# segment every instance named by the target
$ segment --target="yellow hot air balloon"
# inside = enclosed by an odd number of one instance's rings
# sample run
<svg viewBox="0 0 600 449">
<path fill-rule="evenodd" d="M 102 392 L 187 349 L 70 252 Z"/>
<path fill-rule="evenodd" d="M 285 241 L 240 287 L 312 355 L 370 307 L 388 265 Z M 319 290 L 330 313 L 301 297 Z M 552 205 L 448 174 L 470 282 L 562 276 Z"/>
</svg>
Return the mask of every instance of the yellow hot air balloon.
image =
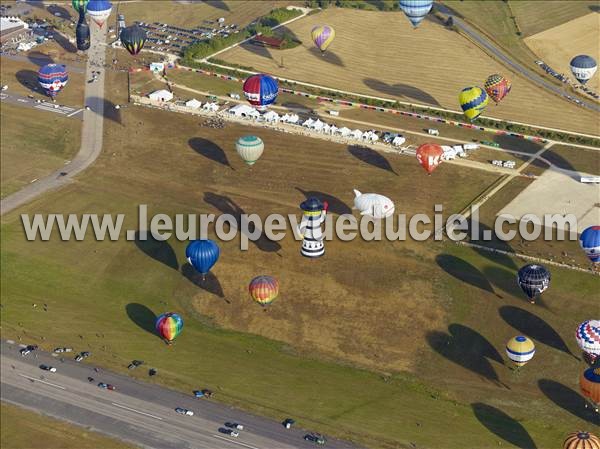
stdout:
<svg viewBox="0 0 600 449">
<path fill-rule="evenodd" d="M 323 25 L 314 27 L 311 32 L 311 37 L 316 46 L 320 49 L 321 53 L 325 51 L 333 41 L 335 37 L 335 30 L 331 27 L 327 25 Z"/>
<path fill-rule="evenodd" d="M 593 434 L 589 432 L 585 431 L 578 431 L 572 433 L 568 435 L 563 444 L 563 449 L 600 449 L 600 439 Z"/>
<path fill-rule="evenodd" d="M 524 365 L 532 359 L 535 353 L 535 346 L 532 340 L 524 336 L 517 336 L 508 340 L 506 347 L 506 353 L 510 360 L 518 367 L 520 367 Z"/>
<path fill-rule="evenodd" d="M 468 87 L 463 89 L 459 95 L 459 103 L 465 115 L 469 120 L 473 121 L 483 112 L 489 101 L 489 98 L 486 92 L 482 89 L 478 87 Z"/>
</svg>

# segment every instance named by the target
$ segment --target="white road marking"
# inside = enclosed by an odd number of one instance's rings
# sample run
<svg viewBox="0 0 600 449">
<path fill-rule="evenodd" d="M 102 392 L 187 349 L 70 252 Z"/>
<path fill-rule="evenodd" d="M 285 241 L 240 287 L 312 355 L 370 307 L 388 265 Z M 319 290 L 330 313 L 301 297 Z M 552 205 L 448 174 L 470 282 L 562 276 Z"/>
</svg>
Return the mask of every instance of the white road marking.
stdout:
<svg viewBox="0 0 600 449">
<path fill-rule="evenodd" d="M 19 344 L 19 347 L 24 348 L 28 345 L 23 344 Z"/>
<path fill-rule="evenodd" d="M 66 390 L 66 388 L 62 386 L 55 384 L 39 379 L 22 374 L 19 374 L 19 376 L 23 377 L 36 382 L 40 382 L 57 388 L 64 390 Z"/>
<path fill-rule="evenodd" d="M 154 418 L 160 420 L 162 420 L 162 418 L 148 413 L 136 410 L 132 408 L 115 403 L 111 403 L 111 405 L 134 412 L 140 414 Z"/>
<path fill-rule="evenodd" d="M 71 116 L 75 115 L 80 112 L 83 111 L 83 108 L 79 108 L 81 109 L 75 110 L 75 111 L 68 114 L 67 117 L 71 117 Z"/>
<path fill-rule="evenodd" d="M 61 114 L 65 114 L 65 112 L 63 110 L 54 108 L 55 107 L 48 106 L 41 104 L 39 104 L 35 106 L 35 108 L 51 112 L 53 112 Z"/>
<path fill-rule="evenodd" d="M 258 449 L 260 448 L 247 444 L 237 441 L 227 438 L 223 437 L 219 435 L 215 435 L 213 434 L 212 436 L 219 439 L 227 441 L 231 443 L 246 447 L 252 449 Z"/>
<path fill-rule="evenodd" d="M 28 101 L 28 100 L 20 98 L 16 100 L 19 102 L 27 103 Z"/>
</svg>

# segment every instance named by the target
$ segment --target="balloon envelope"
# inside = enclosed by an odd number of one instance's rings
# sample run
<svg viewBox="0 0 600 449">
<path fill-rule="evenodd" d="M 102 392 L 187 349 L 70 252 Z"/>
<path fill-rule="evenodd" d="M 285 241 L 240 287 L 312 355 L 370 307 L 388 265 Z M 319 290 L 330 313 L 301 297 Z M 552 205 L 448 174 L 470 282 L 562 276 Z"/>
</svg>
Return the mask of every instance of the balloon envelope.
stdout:
<svg viewBox="0 0 600 449">
<path fill-rule="evenodd" d="M 587 356 L 586 358 L 591 362 L 600 356 L 600 320 L 586 320 L 577 327 L 576 334 L 576 340 L 578 345 Z"/>
<path fill-rule="evenodd" d="M 76 39 L 77 49 L 81 51 L 85 51 L 89 49 L 91 44 L 90 29 L 85 18 L 85 13 L 80 12 L 79 18 L 76 29 Z"/>
<path fill-rule="evenodd" d="M 175 313 L 170 312 L 160 315 L 157 319 L 155 325 L 156 331 L 160 336 L 168 341 L 172 341 L 181 333 L 183 326 L 183 320 L 179 315 Z"/>
<path fill-rule="evenodd" d="M 586 84 L 589 79 L 591 79 L 597 70 L 597 64 L 596 60 L 592 57 L 588 55 L 578 55 L 571 60 L 570 65 L 571 70 L 576 79 L 582 84 Z"/>
<path fill-rule="evenodd" d="M 414 27 L 417 27 L 427 15 L 431 9 L 433 4 L 433 0 L 400 0 L 398 3 L 400 8 L 406 16 L 410 21 Z"/>
<path fill-rule="evenodd" d="M 133 25 L 122 29 L 120 35 L 120 39 L 123 46 L 131 55 L 137 55 L 142 49 L 147 39 L 147 35 L 146 31 L 137 25 Z"/>
<path fill-rule="evenodd" d="M 535 346 L 532 340 L 524 336 L 516 336 L 508 341 L 506 348 L 507 357 L 517 366 L 522 366 L 529 362 L 535 356 Z"/>
<path fill-rule="evenodd" d="M 580 244 L 582 248 L 585 252 L 588 258 L 594 263 L 600 263 L 600 226 L 590 226 L 583 231 L 580 237 Z"/>
<path fill-rule="evenodd" d="M 54 98 L 58 93 L 68 82 L 68 74 L 65 66 L 58 64 L 47 64 L 38 70 L 38 81 L 41 87 L 45 90 L 46 94 Z"/>
<path fill-rule="evenodd" d="M 220 253 L 219 247 L 217 245 L 214 241 L 207 239 L 193 240 L 189 243 L 186 249 L 186 257 L 189 263 L 199 272 L 203 275 L 207 274 L 218 260 Z"/>
<path fill-rule="evenodd" d="M 311 32 L 311 37 L 317 48 L 322 52 L 326 50 L 335 38 L 335 30 L 331 27 L 327 25 L 323 25 L 314 27 Z"/>
<path fill-rule="evenodd" d="M 442 161 L 443 150 L 441 146 L 436 144 L 427 143 L 419 146 L 416 151 L 416 156 L 418 161 L 429 174 L 433 172 Z"/>
<path fill-rule="evenodd" d="M 580 379 L 580 386 L 583 396 L 587 398 L 595 407 L 598 407 L 600 403 L 600 368 L 588 368 L 581 374 Z"/>
<path fill-rule="evenodd" d="M 273 276 L 262 275 L 254 278 L 249 285 L 249 292 L 253 300 L 255 301 L 264 307 L 272 303 L 278 295 L 279 291 L 279 283 Z"/>
<path fill-rule="evenodd" d="M 104 0 L 89 0 L 87 7 L 87 11 L 90 16 L 95 23 L 101 28 L 110 15 L 112 10 L 112 5 L 110 1 Z"/>
<path fill-rule="evenodd" d="M 489 97 L 495 102 L 497 103 L 503 99 L 511 90 L 511 82 L 506 78 L 498 74 L 493 74 L 488 77 L 484 85 L 484 88 Z"/>
<path fill-rule="evenodd" d="M 366 193 L 364 194 L 354 188 L 355 199 L 354 200 L 354 207 L 360 211 L 361 215 L 367 215 L 377 219 L 387 218 L 393 214 L 395 210 L 395 205 L 390 199 L 382 195 L 373 193 Z"/>
<path fill-rule="evenodd" d="M 471 121 L 476 119 L 484 110 L 488 103 L 489 98 L 485 91 L 478 87 L 468 87 L 463 89 L 459 95 L 459 102 L 465 116 Z"/>
<path fill-rule="evenodd" d="M 572 433 L 568 435 L 563 444 L 563 449 L 600 449 L 600 439 L 594 435 L 586 431 L 578 431 Z"/>
<path fill-rule="evenodd" d="M 275 102 L 278 94 L 278 85 L 276 80 L 270 76 L 265 74 L 256 74 L 258 75 L 253 75 L 246 79 L 243 85 L 244 94 L 248 102 L 260 110 L 264 110 L 271 104 Z"/>
<path fill-rule="evenodd" d="M 551 275 L 548 269 L 542 265 L 536 264 L 530 264 L 522 267 L 519 271 L 517 277 L 518 284 L 529 298 L 532 299 L 544 292 L 549 287 Z"/>
<path fill-rule="evenodd" d="M 75 10 L 79 13 L 81 10 L 82 7 L 85 14 L 87 7 L 88 2 L 89 4 L 89 0 L 72 0 L 72 5 Z"/>
<path fill-rule="evenodd" d="M 236 150 L 245 163 L 249 165 L 253 165 L 261 156 L 264 150 L 264 143 L 259 137 L 251 135 L 247 135 L 239 138 L 236 142 Z"/>
</svg>

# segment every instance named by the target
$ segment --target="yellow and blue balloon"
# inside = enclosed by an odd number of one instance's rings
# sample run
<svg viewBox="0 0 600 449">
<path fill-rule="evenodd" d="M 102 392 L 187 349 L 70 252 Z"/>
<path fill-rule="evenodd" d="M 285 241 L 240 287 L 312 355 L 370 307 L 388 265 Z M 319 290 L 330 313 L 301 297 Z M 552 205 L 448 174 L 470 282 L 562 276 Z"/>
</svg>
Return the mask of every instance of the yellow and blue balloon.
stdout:
<svg viewBox="0 0 600 449">
<path fill-rule="evenodd" d="M 467 87 L 462 90 L 459 95 L 459 102 L 465 116 L 472 121 L 476 119 L 485 109 L 489 101 L 489 98 L 486 92 L 482 89 L 478 87 Z"/>
<path fill-rule="evenodd" d="M 524 336 L 517 336 L 510 339 L 506 345 L 506 352 L 509 359 L 518 367 L 522 366 L 529 362 L 535 356 L 535 346 L 532 340 Z"/>
</svg>

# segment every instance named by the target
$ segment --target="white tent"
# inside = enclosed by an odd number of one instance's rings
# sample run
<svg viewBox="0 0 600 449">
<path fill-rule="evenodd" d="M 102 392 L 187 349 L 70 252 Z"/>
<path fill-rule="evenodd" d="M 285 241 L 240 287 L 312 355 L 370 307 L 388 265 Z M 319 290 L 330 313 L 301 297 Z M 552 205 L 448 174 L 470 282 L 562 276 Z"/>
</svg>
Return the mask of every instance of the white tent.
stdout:
<svg viewBox="0 0 600 449">
<path fill-rule="evenodd" d="M 149 98 L 154 101 L 158 101 L 167 102 L 173 99 L 173 93 L 172 93 L 167 90 L 163 89 L 152 92 L 148 96 Z"/>
<path fill-rule="evenodd" d="M 256 117 L 260 116 L 259 112 L 255 109 L 247 105 L 243 104 L 238 104 L 228 110 L 228 113 L 237 117 Z"/>
<path fill-rule="evenodd" d="M 219 107 L 219 105 L 218 104 L 213 102 L 211 103 L 206 102 L 202 107 L 204 110 L 214 112 L 218 111 Z"/>
<path fill-rule="evenodd" d="M 338 132 L 338 128 L 334 125 L 331 125 L 329 131 L 330 135 L 331 133 L 332 135 L 337 133 Z"/>
<path fill-rule="evenodd" d="M 202 103 L 194 98 L 195 99 L 188 100 L 185 104 L 186 107 L 193 109 L 199 109 L 202 105 Z"/>
<path fill-rule="evenodd" d="M 280 121 L 285 123 L 289 122 L 290 116 L 290 115 L 286 113 L 285 115 L 284 113 L 284 115 L 280 117 Z"/>
<path fill-rule="evenodd" d="M 372 141 L 370 142 L 375 142 L 379 140 L 379 137 L 376 133 L 372 132 L 369 138 Z"/>
<path fill-rule="evenodd" d="M 303 125 L 301 126 L 306 127 L 312 127 L 314 120 L 311 119 L 313 118 L 309 118 L 301 124 Z"/>
<path fill-rule="evenodd" d="M 325 124 L 323 128 L 323 132 L 326 134 L 330 134 L 331 133 L 331 129 L 330 125 L 326 124 Z"/>
<path fill-rule="evenodd" d="M 315 130 L 320 132 L 323 130 L 324 124 L 323 122 L 318 119 L 312 124 L 311 128 L 315 129 Z"/>
<path fill-rule="evenodd" d="M 275 112 L 273 111 L 269 111 L 263 115 L 263 119 L 266 121 L 271 122 L 278 122 L 280 119 L 279 115 Z"/>
<path fill-rule="evenodd" d="M 352 132 L 349 128 L 345 127 L 343 127 L 338 130 L 338 132 L 344 137 L 345 137 L 349 136 Z"/>
<path fill-rule="evenodd" d="M 362 139 L 363 133 L 363 132 L 358 129 L 355 129 L 355 130 L 351 132 L 353 138 L 358 139 Z"/>
<path fill-rule="evenodd" d="M 299 116 L 296 114 L 292 114 L 289 116 L 288 123 L 297 124 L 299 120 Z"/>
<path fill-rule="evenodd" d="M 406 139 L 404 137 L 400 136 L 396 136 L 393 140 L 392 143 L 392 145 L 397 146 L 399 146 L 405 143 Z"/>
</svg>

